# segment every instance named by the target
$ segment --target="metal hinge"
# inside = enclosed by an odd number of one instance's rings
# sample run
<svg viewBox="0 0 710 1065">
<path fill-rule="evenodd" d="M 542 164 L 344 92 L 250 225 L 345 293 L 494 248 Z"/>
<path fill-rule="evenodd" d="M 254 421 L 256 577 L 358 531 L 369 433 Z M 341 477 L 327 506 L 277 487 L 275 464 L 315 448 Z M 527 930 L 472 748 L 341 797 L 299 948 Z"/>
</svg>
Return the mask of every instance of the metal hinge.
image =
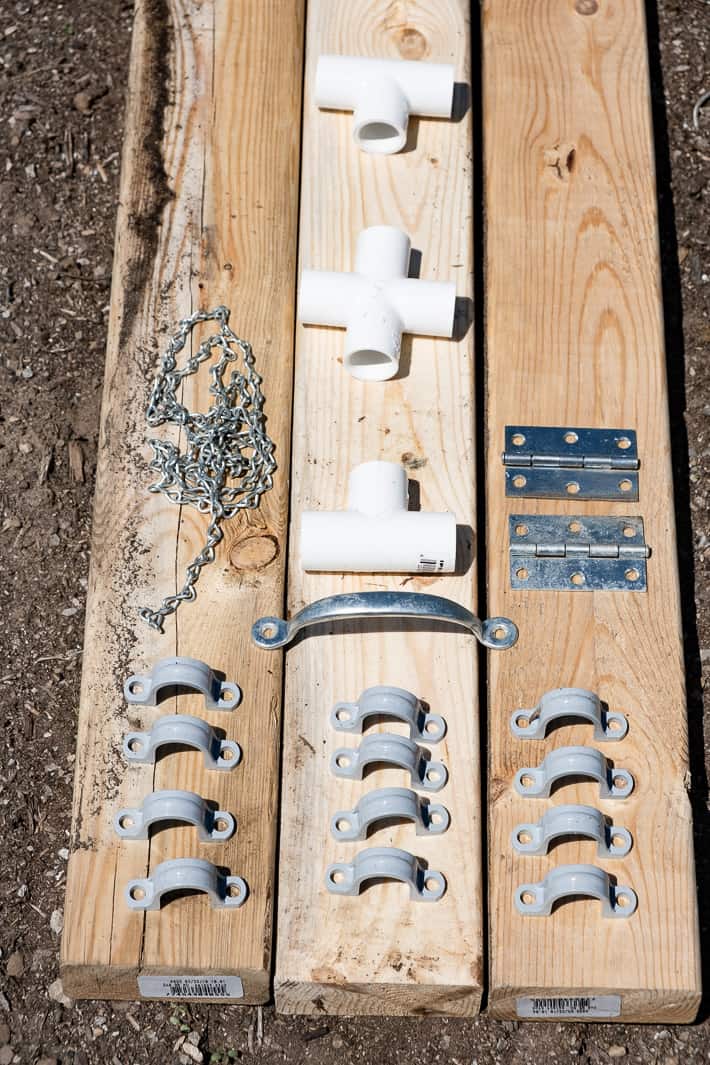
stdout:
<svg viewBox="0 0 710 1065">
<path fill-rule="evenodd" d="M 511 587 L 517 589 L 588 591 L 615 590 L 646 591 L 646 560 L 651 553 L 645 542 L 643 520 L 639 517 L 591 517 L 556 515 L 510 515 L 509 521 Z"/>
<path fill-rule="evenodd" d="M 502 460 L 505 467 L 506 495 L 533 498 L 564 498 L 638 501 L 638 475 L 639 463 L 635 430 L 625 430 L 529 426 L 505 426 L 505 445 Z"/>
</svg>

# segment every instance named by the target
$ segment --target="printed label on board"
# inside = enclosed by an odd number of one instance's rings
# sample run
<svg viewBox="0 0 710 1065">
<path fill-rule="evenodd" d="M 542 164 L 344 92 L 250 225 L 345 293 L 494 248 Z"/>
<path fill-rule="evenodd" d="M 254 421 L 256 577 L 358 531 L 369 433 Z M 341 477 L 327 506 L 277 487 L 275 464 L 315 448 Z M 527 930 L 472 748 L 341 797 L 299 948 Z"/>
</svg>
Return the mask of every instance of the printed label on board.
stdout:
<svg viewBox="0 0 710 1065">
<path fill-rule="evenodd" d="M 237 976 L 209 976 L 189 975 L 181 976 L 139 975 L 138 980 L 138 989 L 141 996 L 148 998 L 198 999 L 225 1000 L 241 999 L 244 995 L 242 980 Z"/>
<path fill-rule="evenodd" d="M 538 1018 L 610 1018 L 619 1017 L 621 1010 L 621 995 L 593 995 L 591 996 L 519 997 L 516 1001 L 516 1011 L 519 1018 L 533 1019 Z"/>
<path fill-rule="evenodd" d="M 444 561 L 443 559 L 430 559 L 420 555 L 418 566 L 417 568 L 418 572 L 431 573 L 435 573 L 443 571 Z"/>
</svg>

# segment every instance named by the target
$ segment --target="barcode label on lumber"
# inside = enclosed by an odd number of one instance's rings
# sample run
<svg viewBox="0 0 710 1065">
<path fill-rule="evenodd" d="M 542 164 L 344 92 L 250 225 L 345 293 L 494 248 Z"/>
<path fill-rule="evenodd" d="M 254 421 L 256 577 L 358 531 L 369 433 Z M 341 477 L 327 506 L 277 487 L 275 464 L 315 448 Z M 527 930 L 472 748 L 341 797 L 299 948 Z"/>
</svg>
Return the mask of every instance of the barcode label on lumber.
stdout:
<svg viewBox="0 0 710 1065">
<path fill-rule="evenodd" d="M 195 975 L 177 976 L 141 975 L 138 978 L 138 989 L 141 996 L 147 998 L 202 999 L 225 1000 L 241 999 L 244 995 L 242 980 L 236 976 L 199 976 Z"/>
<path fill-rule="evenodd" d="M 598 996 L 520 997 L 516 1001 L 517 1017 L 528 1019 L 543 1018 L 608 1018 L 619 1017 L 621 1010 L 621 995 L 600 995 Z"/>
</svg>

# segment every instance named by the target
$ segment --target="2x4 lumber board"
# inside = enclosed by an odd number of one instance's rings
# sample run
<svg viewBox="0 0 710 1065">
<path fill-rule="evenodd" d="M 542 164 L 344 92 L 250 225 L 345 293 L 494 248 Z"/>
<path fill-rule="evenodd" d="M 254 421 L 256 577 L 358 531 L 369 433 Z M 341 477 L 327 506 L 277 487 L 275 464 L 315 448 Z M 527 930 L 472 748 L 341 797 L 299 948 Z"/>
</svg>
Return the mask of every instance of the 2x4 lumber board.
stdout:
<svg viewBox="0 0 710 1065">
<path fill-rule="evenodd" d="M 490 1010 L 497 1017 L 514 1017 L 518 997 L 620 995 L 622 1021 L 691 1021 L 699 1005 L 700 981 L 681 626 L 674 518 L 647 44 L 642 0 L 579 2 L 488 0 L 483 7 L 487 326 L 487 537 L 489 606 L 519 623 L 520 641 L 511 652 L 491 657 L 489 677 L 490 799 Z M 508 514 L 513 513 L 641 514 L 650 548 L 647 593 L 512 591 L 508 574 Z M 526 424 L 636 428 L 641 462 L 638 504 L 506 500 L 500 456 L 505 424 Z M 560 727 L 543 744 L 514 740 L 508 724 L 514 709 L 533 706 L 545 691 L 567 684 L 591 689 L 614 710 L 628 715 L 629 735 L 617 744 L 599 745 L 616 764 L 632 771 L 636 789 L 626 801 L 600 802 L 596 784 L 565 785 L 548 800 L 520 799 L 511 782 L 519 767 L 537 764 L 548 750 L 567 744 L 594 744 L 588 726 Z M 516 887 L 567 861 L 599 864 L 638 893 L 638 911 L 629 919 L 602 919 L 598 901 L 567 902 L 548 917 L 520 917 L 513 904 Z M 546 857 L 520 857 L 512 851 L 510 837 L 515 824 L 537 819 L 548 807 L 565 802 L 583 802 L 598 807 L 632 832 L 635 845 L 626 859 L 602 863 L 591 842 L 563 842 Z"/>
<path fill-rule="evenodd" d="M 255 616 L 281 612 L 284 603 L 302 71 L 303 2 L 172 0 L 164 5 L 143 0 L 136 5 L 102 418 L 78 738 L 72 853 L 69 863 L 62 962 L 65 990 L 76 997 L 136 998 L 138 975 L 220 974 L 241 976 L 245 1003 L 269 998 L 283 656 L 258 653 L 248 637 Z M 263 386 L 268 432 L 275 443 L 278 471 L 260 506 L 224 524 L 225 538 L 199 580 L 197 600 L 167 619 L 163 636 L 137 619 L 138 607 L 155 604 L 182 585 L 185 566 L 204 542 L 207 517 L 148 493 L 145 409 L 158 356 L 180 317 L 221 304 L 231 308 L 231 328 L 252 343 Z M 204 857 L 247 879 L 251 895 L 239 911 L 212 910 L 206 896 L 174 898 L 160 910 L 143 915 L 129 910 L 122 895 L 127 880 L 146 875 L 164 859 L 185 856 Z M 118 840 L 111 821 L 118 808 L 136 806 L 155 788 L 186 788 L 236 815 L 238 832 L 226 844 L 199 844 L 194 828 L 167 828 L 147 842 Z M 231 773 L 208 772 L 197 751 L 170 751 L 153 766 L 127 766 L 121 756 L 121 738 L 129 729 L 148 729 L 160 714 L 174 711 L 204 716 L 243 746 L 243 762 Z M 124 678 L 173 653 L 202 659 L 243 687 L 243 701 L 235 713 L 206 713 L 202 698 L 183 694 L 155 708 L 126 707 L 121 690 Z M 184 383 L 183 400 L 190 409 L 207 409 L 209 377 L 205 367 Z"/>
<path fill-rule="evenodd" d="M 278 1010 L 289 1013 L 344 1014 L 473 1013 L 478 1011 L 482 987 L 481 835 L 477 646 L 470 636 L 404 624 L 343 626 L 331 634 L 308 636 L 288 651 L 285 693 L 279 900 L 275 997 Z M 382 0 L 310 0 L 307 17 L 300 248 L 300 267 L 351 270 L 359 230 L 374 223 L 399 226 L 421 254 L 421 277 L 456 280 L 463 308 L 470 313 L 472 286 L 472 134 L 469 108 L 457 122 L 414 121 L 407 150 L 395 156 L 375 157 L 359 152 L 352 141 L 352 114 L 317 111 L 312 95 L 318 55 L 333 53 L 453 62 L 458 82 L 469 84 L 470 6 L 463 0 L 428 0 L 396 6 Z M 344 507 L 348 473 L 355 465 L 373 458 L 404 463 L 419 486 L 423 511 L 452 510 L 466 527 L 466 554 L 471 555 L 475 488 L 472 330 L 454 341 L 407 337 L 399 376 L 385 384 L 357 382 L 342 370 L 342 331 L 297 327 L 288 600 L 292 612 L 318 597 L 353 590 L 402 589 L 441 593 L 474 609 L 476 592 L 475 569 L 468 556 L 462 573 L 441 578 L 303 573 L 299 563 L 299 526 L 303 509 Z M 336 778 L 329 772 L 329 757 L 337 746 L 357 745 L 359 737 L 333 732 L 327 720 L 335 700 L 352 699 L 374 684 L 397 685 L 415 692 L 448 721 L 447 738 L 431 750 L 449 767 L 449 784 L 434 797 L 451 811 L 451 828 L 442 836 L 425 840 L 409 825 L 383 828 L 363 843 L 337 844 L 329 834 L 330 817 L 376 787 L 409 785 L 407 774 L 394 768 L 378 769 L 360 783 Z M 405 884 L 373 884 L 358 897 L 337 897 L 326 891 L 324 877 L 329 862 L 351 859 L 364 847 L 392 845 L 414 851 L 447 876 L 448 892 L 434 904 L 412 902 Z M 402 731 L 402 726 L 389 721 L 377 731 Z"/>
</svg>

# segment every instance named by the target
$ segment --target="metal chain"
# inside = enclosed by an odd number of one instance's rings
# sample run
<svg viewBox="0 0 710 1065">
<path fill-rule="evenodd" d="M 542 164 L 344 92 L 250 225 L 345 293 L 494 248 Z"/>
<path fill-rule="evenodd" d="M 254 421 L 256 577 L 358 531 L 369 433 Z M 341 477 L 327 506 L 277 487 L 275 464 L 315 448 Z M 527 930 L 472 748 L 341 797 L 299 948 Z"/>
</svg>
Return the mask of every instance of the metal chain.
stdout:
<svg viewBox="0 0 710 1065">
<path fill-rule="evenodd" d="M 186 568 L 186 578 L 181 592 L 164 598 L 159 609 L 142 608 L 138 615 L 153 628 L 162 632 L 165 618 L 176 611 L 181 602 L 196 599 L 196 585 L 203 567 L 215 560 L 215 549 L 224 537 L 220 523 L 242 509 L 258 507 L 261 495 L 272 486 L 276 463 L 273 456 L 274 445 L 266 433 L 260 375 L 254 369 L 255 361 L 250 344 L 236 336 L 228 326 L 230 310 L 222 305 L 211 311 L 200 311 L 181 321 L 162 358 L 161 368 L 154 381 L 146 416 L 150 428 L 172 422 L 181 429 L 182 447 L 166 440 L 150 439 L 154 455 L 149 467 L 161 476 L 148 490 L 165 495 L 173 503 L 192 506 L 210 515 L 204 547 Z M 211 381 L 209 393 L 216 398 L 205 413 L 190 412 L 176 397 L 184 378 L 197 372 L 202 364 L 218 350 L 221 357 L 209 370 Z M 182 351 L 196 323 L 215 320 L 220 330 L 203 341 L 196 354 L 187 359 L 183 368 L 178 370 L 176 356 Z M 233 368 L 226 384 L 223 378 L 228 366 L 236 361 L 240 352 L 245 369 Z"/>
</svg>

